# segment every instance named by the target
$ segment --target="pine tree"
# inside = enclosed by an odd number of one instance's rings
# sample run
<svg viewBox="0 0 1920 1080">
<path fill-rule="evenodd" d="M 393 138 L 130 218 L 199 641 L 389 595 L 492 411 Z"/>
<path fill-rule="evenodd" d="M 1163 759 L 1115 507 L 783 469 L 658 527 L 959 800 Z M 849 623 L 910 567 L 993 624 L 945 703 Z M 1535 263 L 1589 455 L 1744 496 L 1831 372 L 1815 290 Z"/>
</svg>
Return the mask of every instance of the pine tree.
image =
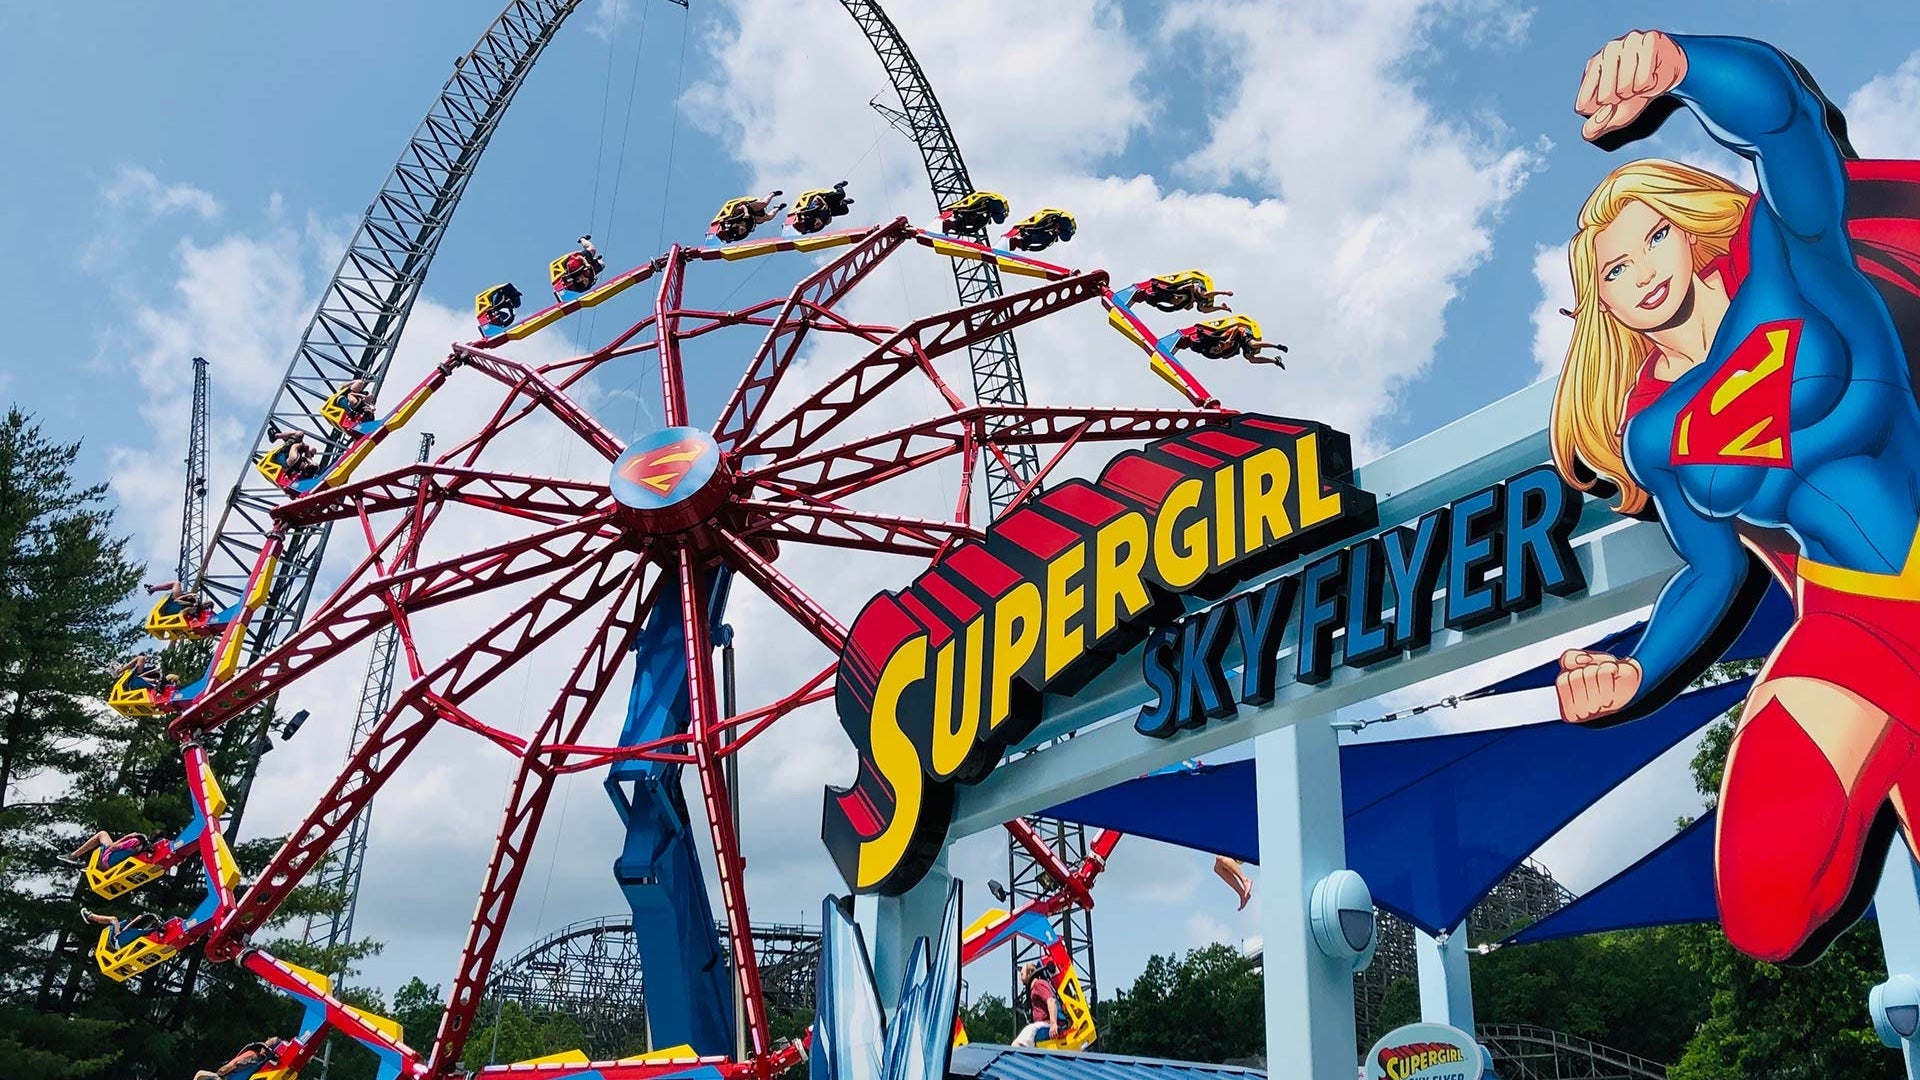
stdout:
<svg viewBox="0 0 1920 1080">
<path fill-rule="evenodd" d="M 203 897 L 197 860 L 115 902 L 95 898 L 56 857 L 96 830 L 172 835 L 187 825 L 192 814 L 180 752 L 160 721 L 124 719 L 103 706 L 110 674 L 122 657 L 145 647 L 136 600 L 141 568 L 127 557 L 127 539 L 115 535 L 103 485 L 81 486 L 72 475 L 79 446 L 49 441 L 27 415 L 14 408 L 0 422 L 0 1076 L 56 1080 L 184 1075 L 224 1060 L 248 1040 L 294 1032 L 300 1009 L 233 964 L 205 964 L 196 947 L 126 983 L 113 984 L 95 970 L 91 951 L 98 931 L 82 928 L 77 916 L 82 904 L 123 915 L 145 909 L 164 916 L 189 912 Z M 254 743 L 266 720 L 238 721 L 208 744 L 214 768 L 232 796 L 256 757 Z M 344 971 L 379 946 L 371 941 L 329 953 L 295 941 L 266 941 L 274 955 L 319 971 Z M 190 682 L 207 663 L 207 643 L 184 643 L 165 650 L 161 666 Z M 309 912 L 336 909 L 345 899 L 310 889 L 295 891 L 269 930 Z M 281 843 L 275 837 L 234 844 L 242 870 L 258 870 Z"/>
</svg>

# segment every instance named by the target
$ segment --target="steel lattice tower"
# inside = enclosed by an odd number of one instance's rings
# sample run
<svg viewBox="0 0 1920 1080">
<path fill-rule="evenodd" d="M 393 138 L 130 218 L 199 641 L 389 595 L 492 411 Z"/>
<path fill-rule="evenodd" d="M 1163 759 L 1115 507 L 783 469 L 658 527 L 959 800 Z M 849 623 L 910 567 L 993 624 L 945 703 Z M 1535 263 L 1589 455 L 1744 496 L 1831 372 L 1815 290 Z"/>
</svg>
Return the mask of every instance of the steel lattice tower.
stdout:
<svg viewBox="0 0 1920 1080">
<path fill-rule="evenodd" d="M 976 190 L 944 113 L 923 70 L 884 10 L 874 0 L 841 0 L 872 45 L 901 101 L 902 111 L 874 101 L 869 104 L 895 127 L 907 132 L 921 152 L 937 205 L 943 208 Z M 968 347 L 976 400 L 983 404 L 1026 405 L 1027 397 L 1018 352 L 1010 332 Z M 1008 507 L 1038 469 L 1038 451 L 1030 445 L 1008 454 L 1011 471 L 990 455 L 983 459 L 989 504 L 995 517 Z M 1095 989 L 1091 911 L 1072 907 L 1056 916 L 1057 926 L 1075 955 L 1091 1001 Z M 1000 296 L 1002 288 L 998 269 L 988 263 L 954 259 L 951 266 L 962 304 Z M 1087 854 L 1086 830 L 1080 824 L 1038 819 L 1033 823 L 1067 865 L 1077 865 Z M 1009 837 L 1010 879 L 1017 903 L 1050 890 L 1039 884 L 1046 875 L 1030 853 Z M 1008 954 L 1015 979 L 1020 964 L 1040 954 L 1037 944 L 1017 938 Z M 975 233 L 955 232 L 986 243 L 985 229 Z M 1038 891 L 1023 894 L 1023 884 Z"/>
<path fill-rule="evenodd" d="M 1097 1000 L 1097 984 L 1090 909 L 1070 906 L 1053 918 L 1079 973 L 1089 1004 Z M 1018 842 L 1009 839 L 1009 910 L 1017 909 L 1026 902 L 1055 894 L 1060 885 Z M 1085 826 L 1055 819 L 1037 817 L 1028 819 L 1034 830 L 1069 868 L 1080 865 L 1088 856 Z M 1016 937 L 1009 943 L 1010 975 L 1016 990 L 1020 964 L 1042 959 L 1045 949 L 1023 937 Z"/>
<path fill-rule="evenodd" d="M 323 446 L 339 450 L 345 435 L 320 415 L 321 405 L 351 379 L 382 379 L 447 225 L 504 112 L 540 54 L 581 0 L 514 0 L 489 27 L 470 52 L 456 60 L 455 69 L 368 208 L 305 331 L 283 381 L 254 440 L 250 461 L 265 452 L 268 428 L 299 429 Z M 270 511 L 285 502 L 285 493 L 251 469 L 242 469 L 221 513 L 203 571 L 202 587 L 220 604 L 238 598 L 272 523 Z M 302 617 L 330 530 L 323 524 L 288 533 L 269 600 L 257 617 L 248 641 L 250 658 L 259 656 L 281 642 Z"/>
<path fill-rule="evenodd" d="M 328 949 L 352 944 L 354 919 L 369 834 L 372 808 L 370 804 L 352 823 L 344 836 L 329 853 L 315 884 L 322 890 L 344 896 L 343 903 L 325 916 L 309 916 L 302 933 L 302 942 L 316 942 Z M 369 658 L 347 753 L 349 759 L 375 726 L 390 702 L 397 659 L 398 634 L 391 625 L 377 632 L 371 640 Z M 415 461 L 426 463 L 435 440 L 432 433 L 422 433 Z M 321 1054 L 319 1076 L 325 1080 L 330 1072 L 332 1044 L 330 1040 Z"/>
<path fill-rule="evenodd" d="M 186 471 L 183 498 L 179 550 L 176 579 L 183 588 L 190 588 L 197 579 L 205 553 L 209 491 L 207 433 L 209 402 L 208 361 L 202 357 L 193 357 L 193 380 L 188 447 L 184 462 Z"/>
<path fill-rule="evenodd" d="M 879 112 L 897 127 L 904 125 L 922 154 L 936 202 L 942 209 L 975 190 L 942 109 L 923 70 L 884 10 L 874 0 L 841 0 L 872 45 L 903 105 L 904 114 L 882 107 Z M 977 402 L 988 405 L 1026 405 L 1027 399 L 1019 357 L 1012 334 L 1006 333 L 967 347 Z M 989 455 L 983 459 L 989 502 L 996 515 L 1018 495 L 1027 478 L 1039 470 L 1037 451 L 1033 446 L 1007 447 L 1011 472 Z M 1001 296 L 1002 286 L 998 268 L 983 262 L 954 259 L 951 266 L 962 305 Z M 985 232 L 954 234 L 985 242 Z"/>
</svg>

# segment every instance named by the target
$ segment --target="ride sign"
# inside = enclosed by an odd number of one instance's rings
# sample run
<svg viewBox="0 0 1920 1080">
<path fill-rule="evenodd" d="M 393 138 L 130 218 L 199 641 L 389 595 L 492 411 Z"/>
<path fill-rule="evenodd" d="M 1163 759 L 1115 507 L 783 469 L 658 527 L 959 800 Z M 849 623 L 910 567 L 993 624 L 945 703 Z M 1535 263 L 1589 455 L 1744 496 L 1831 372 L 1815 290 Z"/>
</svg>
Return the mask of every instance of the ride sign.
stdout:
<svg viewBox="0 0 1920 1080">
<path fill-rule="evenodd" d="M 1480 1080 L 1486 1070 L 1483 1051 L 1470 1035 L 1454 1027 L 1435 1023 L 1416 1023 L 1395 1029 L 1374 1045 L 1364 1060 L 1364 1080 Z"/>
<path fill-rule="evenodd" d="M 856 892 L 895 895 L 915 885 L 942 847 L 951 818 L 955 784 L 977 782 L 1040 721 L 1042 694 L 1070 694 L 1183 609 L 1181 594 L 1218 598 L 1251 577 L 1365 530 L 1377 521 L 1374 498 L 1352 484 L 1348 437 L 1317 422 L 1243 414 L 1222 425 L 1196 429 L 1114 458 L 1094 484 L 1070 480 L 1038 496 L 991 527 L 984 541 L 961 544 L 902 591 L 876 595 L 854 621 L 837 669 L 837 711 L 860 756 L 855 782 L 826 792 L 822 836 L 848 886 Z"/>
</svg>

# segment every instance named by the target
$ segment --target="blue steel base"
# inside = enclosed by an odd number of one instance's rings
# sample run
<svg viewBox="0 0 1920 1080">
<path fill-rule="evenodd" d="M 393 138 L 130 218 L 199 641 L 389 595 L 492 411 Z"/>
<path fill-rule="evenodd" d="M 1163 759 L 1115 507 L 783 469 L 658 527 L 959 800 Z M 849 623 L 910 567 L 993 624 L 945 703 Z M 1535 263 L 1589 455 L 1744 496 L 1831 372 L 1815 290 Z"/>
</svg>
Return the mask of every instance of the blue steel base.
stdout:
<svg viewBox="0 0 1920 1080">
<path fill-rule="evenodd" d="M 718 935 L 680 781 L 680 765 L 627 760 L 612 767 L 605 786 L 626 829 L 624 846 L 613 870 L 632 912 L 634 933 L 647 989 L 647 1010 L 652 1044 L 658 1048 L 688 1044 L 701 1056 L 734 1052 L 733 992 L 727 951 Z M 635 641 L 636 677 L 619 745 L 630 746 L 688 730 L 689 708 L 678 588 L 668 582 Z M 709 625 L 718 625 L 724 614 L 730 574 L 722 571 L 710 585 Z"/>
</svg>

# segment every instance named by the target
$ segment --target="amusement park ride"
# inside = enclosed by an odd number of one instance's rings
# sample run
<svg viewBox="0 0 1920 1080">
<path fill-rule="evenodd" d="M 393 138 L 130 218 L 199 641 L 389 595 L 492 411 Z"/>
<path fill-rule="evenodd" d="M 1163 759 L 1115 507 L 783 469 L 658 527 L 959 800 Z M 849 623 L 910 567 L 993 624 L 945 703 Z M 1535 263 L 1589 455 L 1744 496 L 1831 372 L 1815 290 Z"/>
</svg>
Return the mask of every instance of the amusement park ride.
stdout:
<svg viewBox="0 0 1920 1080">
<path fill-rule="evenodd" d="M 128 716 L 163 718 L 180 744 L 196 812 L 190 828 L 149 855 L 86 871 L 92 890 L 110 899 L 198 858 L 207 895 L 197 910 L 135 937 L 107 929 L 95 951 L 100 972 L 122 982 L 198 944 L 210 961 L 237 963 L 307 1007 L 300 1032 L 257 1076 L 292 1077 L 334 1030 L 370 1048 L 386 1077 L 443 1077 L 456 1071 L 549 799 L 561 775 L 599 771 L 628 832 L 616 872 L 635 912 L 655 1043 L 674 1050 L 595 1066 L 576 1054 L 512 1067 L 513 1075 L 643 1078 L 707 1066 L 728 1077 L 774 1076 L 803 1058 L 804 1045 L 773 1043 L 763 1003 L 726 765 L 785 715 L 835 694 L 831 664 L 770 705 L 722 716 L 712 655 L 732 584 L 740 578 L 836 655 L 847 630 L 778 564 L 788 545 L 861 550 L 932 562 L 985 532 L 974 511 L 973 475 L 987 473 L 995 513 L 1034 493 L 1075 446 L 1161 437 L 1232 417 L 1174 355 L 1185 341 L 1252 354 L 1260 329 L 1249 319 L 1155 335 L 1134 308 L 1219 310 L 1213 280 L 1194 270 L 1111 289 L 1106 271 L 1070 269 L 1035 256 L 1074 237 L 1073 216 L 1049 207 L 1016 224 L 997 248 L 983 234 L 1010 214 L 1004 196 L 970 189 L 944 201 L 939 229 L 917 228 L 904 217 L 829 231 L 852 206 L 844 182 L 796 196 L 781 237 L 750 238 L 781 209 L 765 199 L 732 199 L 714 216 L 711 246 L 680 246 L 612 275 L 589 238 L 550 265 L 553 304 L 520 319 L 520 290 L 503 282 L 476 296 L 477 331 L 383 413 L 373 395 L 446 215 L 422 216 L 399 256 L 356 245 L 343 265 L 360 283 L 328 294 L 381 302 L 360 315 L 324 301 L 266 424 L 251 476 L 235 488 L 196 591 L 163 596 L 145 622 L 156 638 L 213 642 L 207 669 L 189 681 L 131 669 L 117 680 L 108 704 Z M 394 1023 L 341 1004 L 327 977 L 275 959 L 250 940 L 349 831 L 430 730 L 445 724 L 471 732 L 517 762 L 508 802 L 439 1032 L 416 1051 Z M 344 771 L 247 888 L 221 830 L 226 803 L 202 745 L 375 634 L 397 639 L 407 681 L 360 739 Z M 1010 331 L 1093 299 L 1190 408 L 1028 406 Z M 395 176 L 419 182 L 424 161 L 453 200 L 515 87 L 575 3 L 513 4 L 458 70 L 440 104 L 468 120 L 465 142 L 402 162 Z M 962 936 L 963 963 L 1022 937 L 1046 951 L 1058 977 L 1068 1027 L 1046 1045 L 1077 1049 L 1093 1040 L 1092 1014 L 1051 916 L 1084 907 L 1119 833 L 1103 833 L 1071 867 L 1023 820 L 1006 826 L 1055 886 L 1044 896 L 981 917 Z M 452 378 L 499 383 L 500 403 L 478 430 L 437 457 L 367 478 L 357 475 L 371 453 Z M 895 326 L 856 321 L 843 313 L 849 297 L 883 260 L 912 247 L 953 258 L 964 304 Z M 474 714 L 475 695 L 574 623 L 596 627 L 535 730 L 516 733 Z M 723 312 L 688 305 L 687 278 L 707 263 L 828 252 L 789 292 Z M 657 365 L 665 416 L 662 429 L 625 444 L 582 403 L 575 388 L 610 364 Z M 537 366 L 510 358 L 508 347 L 651 281 L 651 311 L 586 354 Z M 489 453 L 536 413 L 608 463 L 599 483 L 505 472 L 489 466 Z M 749 330 L 757 336 L 742 377 L 710 428 L 693 425 L 682 347 L 711 333 Z M 422 656 L 413 622 L 425 612 L 535 581 L 538 591 L 439 663 Z M 524 529 L 522 535 L 443 558 L 420 555 L 444 511 L 455 506 Z M 870 489 L 902 490 L 944 468 L 956 477 L 958 497 L 947 518 L 913 517 L 871 507 Z M 812 391 L 776 406 L 801 349 L 816 335 L 850 341 L 860 354 Z M 902 96 L 911 123 L 923 123 L 932 93 L 878 7 L 848 2 L 900 84 L 901 57 L 921 90 Z M 719 943 L 679 780 L 689 765 L 698 779 L 729 940 Z M 886 389 L 918 379 L 939 403 L 930 416 L 875 432 L 859 420 Z M 366 550 L 311 614 L 304 609 L 330 528 L 344 521 Z M 618 741 L 582 743 L 588 722 L 633 652 L 633 690 Z M 976 398 L 970 402 L 936 370 L 936 360 L 965 349 L 975 362 Z M 747 1052 L 735 1055 L 732 979 L 737 979 Z M 1003 296 L 1000 273 L 1037 283 Z M 447 140 L 431 115 L 422 132 Z M 226 564 L 249 552 L 243 576 Z"/>
</svg>

